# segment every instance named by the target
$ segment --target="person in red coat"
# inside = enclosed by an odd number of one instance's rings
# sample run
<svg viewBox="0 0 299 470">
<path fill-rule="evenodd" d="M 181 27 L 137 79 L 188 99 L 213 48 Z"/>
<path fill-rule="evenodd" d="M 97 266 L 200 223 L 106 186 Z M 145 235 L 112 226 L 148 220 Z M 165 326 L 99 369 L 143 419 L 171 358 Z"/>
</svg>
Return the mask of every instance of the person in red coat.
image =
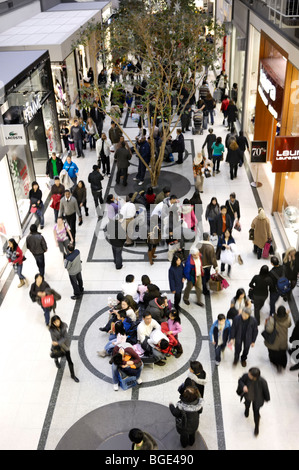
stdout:
<svg viewBox="0 0 299 470">
<path fill-rule="evenodd" d="M 18 286 L 19 288 L 26 284 L 27 283 L 26 279 L 22 273 L 23 263 L 24 258 L 23 253 L 21 249 L 18 245 L 16 241 L 12 238 L 13 239 L 8 240 L 8 246 L 6 251 L 6 255 L 8 259 L 8 262 L 12 264 L 14 269 L 17 274 L 19 278 L 20 282 Z"/>
</svg>

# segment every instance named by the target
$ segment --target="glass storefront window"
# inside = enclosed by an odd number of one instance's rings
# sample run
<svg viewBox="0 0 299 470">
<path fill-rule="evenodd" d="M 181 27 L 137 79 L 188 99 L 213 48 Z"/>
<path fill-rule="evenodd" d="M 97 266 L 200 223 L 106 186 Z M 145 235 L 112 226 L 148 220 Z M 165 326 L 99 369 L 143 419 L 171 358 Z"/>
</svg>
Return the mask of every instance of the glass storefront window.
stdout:
<svg viewBox="0 0 299 470">
<path fill-rule="evenodd" d="M 28 214 L 30 205 L 28 197 L 32 182 L 34 179 L 33 173 L 31 169 L 28 164 L 25 148 L 24 146 L 16 146 L 10 148 L 8 152 L 8 160 L 9 168 L 16 199 L 20 220 L 22 224 Z"/>
<path fill-rule="evenodd" d="M 243 101 L 244 77 L 245 57 L 246 52 L 245 50 L 246 44 L 246 40 L 243 33 L 235 27 L 233 27 L 232 36 L 232 50 L 231 65 L 230 88 L 229 92 L 231 95 L 231 89 L 234 83 L 237 83 L 238 87 L 238 91 L 237 100 L 236 104 L 239 112 L 239 118 L 240 120 L 242 115 Z"/>
<path fill-rule="evenodd" d="M 251 25 L 250 28 L 250 45 L 249 49 L 250 53 L 249 60 L 248 92 L 246 119 L 246 129 L 250 140 L 253 140 L 254 135 L 255 115 L 256 101 L 258 81 L 259 65 L 260 39 L 261 35 L 259 31 L 257 30 Z"/>
</svg>

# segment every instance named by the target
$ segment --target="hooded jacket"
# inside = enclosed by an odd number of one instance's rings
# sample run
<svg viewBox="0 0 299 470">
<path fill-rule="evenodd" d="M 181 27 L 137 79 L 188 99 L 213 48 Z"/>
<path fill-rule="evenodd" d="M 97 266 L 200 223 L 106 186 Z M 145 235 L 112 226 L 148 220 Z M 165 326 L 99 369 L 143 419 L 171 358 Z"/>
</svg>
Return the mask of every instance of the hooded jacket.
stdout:
<svg viewBox="0 0 299 470">
<path fill-rule="evenodd" d="M 172 415 L 179 419 L 184 417 L 184 414 L 186 419 L 182 419 L 182 424 L 176 419 L 176 428 L 179 434 L 185 433 L 190 434 L 194 434 L 198 428 L 199 424 L 199 415 L 203 405 L 203 400 L 204 399 L 200 398 L 190 403 L 186 403 L 181 400 L 175 406 L 172 404 L 169 405 L 170 411 Z"/>
</svg>

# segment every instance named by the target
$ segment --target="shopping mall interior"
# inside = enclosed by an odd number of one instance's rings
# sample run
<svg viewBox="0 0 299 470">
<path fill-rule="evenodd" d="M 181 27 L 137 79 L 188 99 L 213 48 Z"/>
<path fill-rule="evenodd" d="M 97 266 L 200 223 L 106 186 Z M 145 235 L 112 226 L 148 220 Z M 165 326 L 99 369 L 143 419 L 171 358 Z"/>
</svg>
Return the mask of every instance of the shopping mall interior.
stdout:
<svg viewBox="0 0 299 470">
<path fill-rule="evenodd" d="M 185 130 L 182 163 L 177 165 L 178 154 L 163 159 L 155 194 L 168 186 L 183 219 L 183 207 L 199 188 L 194 166 L 199 153 L 208 161 L 207 147 L 202 149 L 211 127 L 225 147 L 219 171 L 203 177 L 199 197 L 201 204 L 191 241 L 181 243 L 183 264 L 185 268 L 194 247 L 200 249 L 204 245 L 203 234 L 212 230 L 205 211 L 214 197 L 222 207 L 234 192 L 240 207 L 240 229 L 232 228 L 236 256 L 229 271 L 221 272 L 225 281 L 217 291 L 207 284 L 207 292 L 201 294 L 202 306 L 193 288 L 188 303 L 181 299 L 179 341 L 183 352 L 176 357 L 172 352 L 162 365 L 145 359 L 139 382 L 127 389 L 113 387 L 111 358 L 101 354 L 110 339 L 108 332 L 101 330 L 109 320 L 109 306 L 124 289 L 127 275 L 134 275 L 134 282 L 140 285 L 142 276 L 147 275 L 173 307 L 176 298 L 168 280 L 171 263 L 169 239 L 158 240 L 151 265 L 148 241 L 138 237 L 123 246 L 121 269 L 117 269 L 106 229 L 112 215 L 106 197 L 111 194 L 123 204 L 153 184 L 148 166 L 143 180 L 137 179 L 141 158 L 132 151 L 126 185 L 118 183 L 117 147 L 108 139 L 111 170 L 105 173 L 101 182 L 103 202 L 96 208 L 89 177 L 99 158 L 99 150 L 84 136 L 84 158 L 64 140 L 63 130 L 71 128 L 78 118 L 86 131 L 88 114 L 83 110 L 84 87 L 90 86 L 90 67 L 98 74 L 107 67 L 107 84 L 113 88 L 109 57 L 91 41 L 83 40 L 82 31 L 93 23 L 103 25 L 113 23 L 122 2 L 67 2 L 56 0 L 0 0 L 0 240 L 0 314 L 5 328 L 0 347 L 0 450 L 100 450 L 120 454 L 133 448 L 128 432 L 135 427 L 150 434 L 163 454 L 204 450 L 252 451 L 298 450 L 299 390 L 295 329 L 299 316 L 299 281 L 295 280 L 288 296 L 278 296 L 275 308 L 284 307 L 289 320 L 284 351 L 287 365 L 275 367 L 262 334 L 270 317 L 270 294 L 260 310 L 260 321 L 256 326 L 257 335 L 250 345 L 246 361 L 234 363 L 236 343 L 229 342 L 217 361 L 211 330 L 220 313 L 227 316 L 239 288 L 249 297 L 250 283 L 265 265 L 272 270 L 271 257 L 275 255 L 283 265 L 285 252 L 291 247 L 299 254 L 299 176 L 299 92 L 299 2 L 280 0 L 218 0 L 193 2 L 203 15 L 214 19 L 224 29 L 218 44 L 221 51 L 209 66 L 200 66 L 189 125 Z M 84 294 L 75 295 L 70 280 L 68 266 L 57 244 L 52 194 L 54 179 L 49 177 L 46 166 L 54 151 L 65 165 L 69 153 L 77 167 L 77 180 L 85 183 L 88 212 L 81 208 L 82 224 L 77 222 L 75 247 L 80 253 Z M 68 328 L 69 348 L 77 380 L 73 380 L 65 354 L 58 369 L 50 355 L 53 342 L 40 302 L 33 302 L 30 293 L 40 266 L 26 244 L 33 223 L 46 242 L 44 280 L 60 296 L 54 312 Z M 190 362 L 198 361 L 205 371 L 204 394 L 194 443 L 184 448 L 169 404 L 180 404 L 181 396 L 178 390 L 190 374 Z M 222 110 L 222 98 L 226 93 L 232 101 L 232 88 L 237 83 L 234 135 L 242 131 L 248 142 L 236 177 L 232 180 L 226 144 L 229 129 Z M 269 395 L 260 409 L 259 433 L 255 433 L 255 416 L 251 406 L 248 417 L 244 416 L 244 402 L 237 392 L 239 379 L 256 367 L 268 386 Z M 135 78 L 124 72 L 120 67 L 119 81 L 132 100 L 126 101 L 117 121 L 128 147 L 132 150 L 140 131 L 140 114 L 134 93 Z M 269 221 L 271 245 L 270 255 L 257 256 L 249 231 L 261 207 Z M 196 109 L 204 76 L 215 103 L 213 110 L 196 125 Z M 26 280 L 22 283 L 8 253 L 10 239 L 15 239 L 25 256 L 22 273 Z M 44 221 L 33 208 L 29 191 L 36 180 L 42 193 Z M 183 122 L 175 105 L 169 135 L 174 141 Z M 102 130 L 108 138 L 111 126 L 112 107 L 108 96 Z M 176 9 L 183 7 L 184 0 L 164 2 Z M 219 95 L 219 77 L 225 77 L 225 93 Z M 145 118 L 143 128 L 148 138 L 152 127 Z M 249 302 L 250 316 L 255 319 L 254 301 Z M 231 333 L 235 320 L 227 318 Z M 136 74 L 136 81 L 142 81 L 142 71 Z"/>
</svg>

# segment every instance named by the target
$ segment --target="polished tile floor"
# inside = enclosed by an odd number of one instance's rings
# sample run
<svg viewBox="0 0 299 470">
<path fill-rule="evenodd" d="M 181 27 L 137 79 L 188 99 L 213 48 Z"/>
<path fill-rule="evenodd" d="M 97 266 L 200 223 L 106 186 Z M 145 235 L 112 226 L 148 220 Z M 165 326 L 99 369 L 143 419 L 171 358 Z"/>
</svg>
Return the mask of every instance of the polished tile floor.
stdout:
<svg viewBox="0 0 299 470">
<path fill-rule="evenodd" d="M 67 366 L 58 372 L 49 356 L 50 338 L 40 308 L 29 299 L 29 288 L 17 289 L 17 278 L 5 284 L 6 292 L 1 306 L 2 334 L 0 349 L 0 449 L 18 450 L 55 449 L 67 431 L 85 416 L 103 406 L 127 400 L 142 400 L 166 406 L 178 400 L 177 389 L 187 375 L 190 358 L 197 359 L 202 363 L 207 374 L 204 408 L 200 421 L 199 430 L 209 450 L 253 450 L 298 449 L 299 387 L 297 372 L 289 372 L 290 361 L 285 371 L 279 375 L 271 365 L 260 333 L 269 310 L 267 302 L 262 311 L 262 320 L 255 346 L 249 353 L 247 368 L 233 367 L 233 352 L 227 348 L 219 368 L 215 366 L 213 349 L 209 341 L 209 327 L 219 313 L 226 313 L 238 287 L 247 288 L 251 279 L 265 262 L 254 257 L 248 235 L 251 222 L 257 213 L 258 198 L 264 194 L 250 186 L 250 171 L 247 164 L 240 169 L 236 180 L 230 181 L 228 165 L 223 161 L 220 174 L 205 180 L 202 197 L 204 209 L 214 195 L 222 205 L 233 190 L 240 202 L 242 231 L 233 233 L 244 262 L 243 266 L 238 264 L 233 266 L 228 288 L 205 299 L 205 309 L 196 306 L 194 292 L 190 298 L 190 307 L 183 304 L 181 341 L 184 349 L 183 355 L 178 359 L 171 357 L 164 368 L 145 366 L 142 376 L 143 384 L 131 390 L 114 392 L 111 380 L 111 373 L 107 358 L 98 358 L 97 353 L 106 343 L 108 336 L 97 329 L 107 320 L 107 299 L 118 292 L 126 275 L 133 273 L 138 282 L 144 273 L 164 291 L 169 292 L 167 253 L 162 245 L 158 250 L 158 261 L 150 267 L 146 255 L 146 247 L 141 245 L 124 251 L 124 269 L 115 271 L 111 250 L 103 235 L 104 219 L 98 225 L 92 197 L 88 187 L 89 217 L 83 216 L 83 225 L 78 227 L 77 244 L 82 256 L 84 285 L 86 293 L 80 302 L 71 300 L 72 290 L 60 253 L 54 242 L 52 208 L 47 209 L 43 233 L 49 246 L 46 256 L 46 281 L 63 296 L 56 313 L 68 324 L 72 339 L 71 352 L 79 385 L 72 381 Z M 269 386 L 271 399 L 261 410 L 260 435 L 256 438 L 253 433 L 253 415 L 245 420 L 244 407 L 236 393 L 238 378 L 253 365 L 259 367 Z M 184 133 L 188 155 L 182 165 L 163 169 L 185 177 L 191 182 L 186 198 L 194 192 L 192 157 L 200 150 L 207 131 L 201 136 Z M 85 181 L 96 159 L 94 151 L 87 150 L 85 159 L 76 159 L 80 170 L 79 177 Z M 32 255 L 28 253 L 23 272 L 31 283 L 37 270 Z M 261 200 L 270 218 L 278 253 L 282 255 L 283 249 L 274 222 L 268 211 L 269 201 Z M 214 126 L 216 135 L 227 136 L 218 109 Z M 133 139 L 137 133 L 136 124 L 129 119 L 126 124 L 126 133 Z M 107 193 L 114 191 L 115 173 L 109 179 L 105 177 L 104 188 Z M 297 315 L 298 288 L 295 288 L 293 315 Z M 136 170 L 134 158 L 130 170 L 130 179 Z M 104 129 L 108 131 L 109 123 L 107 118 Z M 207 222 L 203 220 L 204 230 L 208 230 Z M 159 422 L 159 415 L 154 418 Z"/>
</svg>

